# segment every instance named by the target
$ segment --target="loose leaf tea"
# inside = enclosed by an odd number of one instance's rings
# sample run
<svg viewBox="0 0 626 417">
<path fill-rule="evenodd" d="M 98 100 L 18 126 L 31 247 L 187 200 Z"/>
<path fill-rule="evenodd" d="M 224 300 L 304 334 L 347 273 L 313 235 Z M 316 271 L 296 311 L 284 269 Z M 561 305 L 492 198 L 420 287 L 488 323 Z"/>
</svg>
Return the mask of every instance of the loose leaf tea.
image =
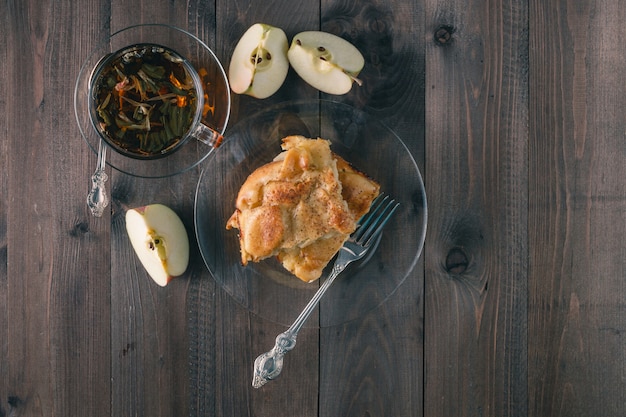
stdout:
<svg viewBox="0 0 626 417">
<path fill-rule="evenodd" d="M 195 117 L 198 101 L 194 80 L 184 64 L 184 60 L 172 50 L 153 44 L 142 44 L 130 47 L 118 54 L 110 61 L 105 63 L 95 83 L 95 109 L 100 131 L 115 145 L 125 151 L 138 157 L 151 157 L 163 155 L 174 149 L 189 130 Z"/>
</svg>

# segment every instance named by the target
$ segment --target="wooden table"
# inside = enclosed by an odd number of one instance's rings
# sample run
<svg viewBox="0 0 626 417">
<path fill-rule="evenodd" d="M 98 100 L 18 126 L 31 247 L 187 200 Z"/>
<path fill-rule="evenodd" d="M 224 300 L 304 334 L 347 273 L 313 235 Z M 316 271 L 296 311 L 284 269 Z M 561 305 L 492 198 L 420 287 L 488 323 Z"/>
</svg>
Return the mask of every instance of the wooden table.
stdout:
<svg viewBox="0 0 626 417">
<path fill-rule="evenodd" d="M 360 1 L 98 1 L 5 1 L 0 8 L 0 92 L 0 331 L 0 416 L 455 416 L 626 416 L 626 147 L 626 47 L 626 1 Z M 81 138 L 73 113 L 72 91 L 80 66 L 96 43 L 129 24 L 163 21 L 191 31 L 211 47 L 226 66 L 238 38 L 251 23 L 264 22 L 282 27 L 290 38 L 301 30 L 322 29 L 344 36 L 360 48 L 366 59 L 363 86 L 335 99 L 367 111 L 394 128 L 407 144 L 424 175 L 429 205 L 428 234 L 420 262 L 401 288 L 377 311 L 343 326 L 303 330 L 280 378 L 257 390 L 251 387 L 252 360 L 272 345 L 275 335 L 286 328 L 250 315 L 214 283 L 192 239 L 191 264 L 186 274 L 163 289 L 149 279 L 130 247 L 124 225 L 125 209 L 159 201 L 177 210 L 193 238 L 194 191 L 202 167 L 167 179 L 139 179 L 108 169 L 112 205 L 102 218 L 91 217 L 84 203 L 96 157 Z M 322 97 L 291 72 L 284 87 L 267 101 L 234 95 L 231 124 L 268 105 L 292 99 Z"/>
</svg>

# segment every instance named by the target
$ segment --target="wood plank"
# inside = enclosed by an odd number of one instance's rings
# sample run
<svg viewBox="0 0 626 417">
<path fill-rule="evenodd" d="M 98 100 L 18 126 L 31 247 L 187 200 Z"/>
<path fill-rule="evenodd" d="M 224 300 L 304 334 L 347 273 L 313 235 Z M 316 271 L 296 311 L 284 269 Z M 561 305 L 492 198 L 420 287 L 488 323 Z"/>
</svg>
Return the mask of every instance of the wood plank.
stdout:
<svg viewBox="0 0 626 417">
<path fill-rule="evenodd" d="M 11 100 L 6 94 L 0 97 L 0 112 L 3 116 L 0 125 L 0 173 L 0 340 L 4 341 L 0 345 L 0 375 L 9 375 L 10 363 L 8 355 L 9 338 L 8 325 L 8 223 L 9 195 L 8 191 L 9 173 L 9 159 L 8 155 L 9 141 L 9 123 L 14 114 L 11 108 Z M 0 50 L 0 72 L 7 75 L 0 77 L 0 91 L 8 91 L 12 73 L 9 69 L 9 58 L 13 57 L 5 43 Z M 8 399 L 10 387 L 6 378 L 1 378 L 0 383 L 0 414 L 5 413 L 9 406 Z M 9 12 L 4 12 L 0 18 L 0 38 L 7 42 L 10 37 Z"/>
<path fill-rule="evenodd" d="M 189 414 L 189 370 L 188 363 L 189 341 L 186 330 L 188 322 L 186 300 L 191 278 L 196 275 L 199 267 L 193 229 L 193 199 L 197 175 L 195 170 L 167 178 L 138 178 L 111 169 L 110 183 L 111 199 L 111 294 L 111 348 L 110 358 L 113 382 L 112 387 L 111 415 L 137 415 L 168 416 Z M 179 215 L 185 225 L 191 242 L 192 260 L 185 274 L 164 287 L 159 287 L 151 280 L 138 260 L 129 242 L 125 227 L 125 213 L 128 209 L 154 203 L 162 203 L 167 205 Z M 164 23 L 184 29 L 188 26 L 188 8 L 172 2 L 138 1 L 134 2 L 114 1 L 111 5 L 110 29 L 112 33 L 132 25 L 144 23 Z"/>
<path fill-rule="evenodd" d="M 317 416 L 317 384 L 303 386 L 290 384 L 288 378 L 281 378 L 260 390 L 254 390 L 251 385 L 253 360 L 256 356 L 272 347 L 276 335 L 283 331 L 284 327 L 259 319 L 234 302 L 226 292 L 212 282 L 213 278 L 205 270 L 200 279 L 192 283 L 189 296 L 191 309 L 201 312 L 190 318 L 191 327 L 190 340 L 192 355 L 190 359 L 190 373 L 192 377 L 191 413 L 198 416 L 247 415 L 274 415 L 276 410 L 288 408 L 286 412 L 304 416 Z M 306 26 L 308 21 L 316 21 L 317 10 L 314 4 L 303 5 L 292 2 L 274 2 L 270 5 L 231 1 L 216 3 L 216 32 L 208 36 L 209 43 L 226 69 L 236 43 L 247 28 L 257 22 L 272 24 L 282 28 L 290 36 L 302 25 Z M 259 100 L 246 96 L 232 95 L 231 127 L 240 119 L 259 110 L 299 94 L 294 92 L 296 75 L 291 73 L 282 89 L 269 99 Z M 310 334 L 303 332 L 300 341 L 299 351 L 286 360 L 286 366 L 299 375 L 312 375 L 313 380 L 317 380 L 317 332 Z M 215 23 L 204 18 L 202 10 L 191 13 L 206 24 L 195 23 L 196 28 L 211 26 Z M 191 291 L 199 291 L 197 297 Z M 292 363 L 299 360 L 302 364 Z"/>
<path fill-rule="evenodd" d="M 529 231 L 531 240 L 529 290 L 529 415 L 542 416 L 623 415 L 626 408 L 626 352 L 624 348 L 624 332 L 626 328 L 626 308 L 624 302 L 626 267 L 626 250 L 623 243 L 626 232 L 625 201 L 626 149 L 624 145 L 626 93 L 622 69 L 626 64 L 626 51 L 615 46 L 626 38 L 622 23 L 626 17 L 626 5 L 623 1 L 603 2 L 583 2 L 563 1 L 546 3 L 534 1 L 530 3 L 531 134 L 530 139 L 530 194 Z M 549 28 L 550 35 L 546 36 L 544 28 Z"/>
<path fill-rule="evenodd" d="M 20 256 L 17 243 L 9 254 L 7 269 L 10 277 L 13 272 L 14 265 L 23 263 L 26 267 L 22 270 L 30 279 L 8 282 L 8 335 L 13 335 L 7 349 L 10 367 L 7 373 L 9 393 L 14 407 L 33 411 L 38 407 L 48 410 L 52 410 L 52 397 L 46 392 L 48 385 L 46 378 L 50 376 L 45 361 L 45 355 L 29 352 L 29 346 L 46 346 L 48 334 L 36 332 L 35 328 L 47 322 L 46 311 L 42 308 L 36 308 L 35 299 L 47 300 L 46 286 L 40 284 L 46 280 L 40 266 L 50 266 L 51 258 L 40 250 L 36 252 L 35 263 L 25 259 L 26 247 Z M 21 8 L 10 10 L 13 14 L 8 27 L 8 41 L 20 46 L 16 50 L 30 51 L 32 55 L 39 54 L 39 61 L 30 62 L 31 71 L 17 71 L 18 66 L 14 66 L 7 77 L 10 81 L 8 91 L 13 92 L 16 85 L 30 85 L 29 89 L 16 94 L 15 106 L 21 108 L 21 112 L 12 115 L 7 125 L 9 132 L 17 132 L 20 125 L 37 126 L 40 132 L 33 131 L 33 137 L 41 139 L 41 115 L 37 114 L 37 106 L 42 100 L 44 80 L 41 71 L 37 81 L 33 67 L 35 62 L 39 69 L 43 67 L 41 46 L 33 45 L 33 39 L 25 33 L 32 23 L 40 25 L 46 23 L 45 17 L 29 16 L 28 3 L 24 3 Z M 45 180 L 44 171 L 40 169 L 33 169 L 33 159 L 22 145 L 8 140 L 9 170 L 14 172 L 13 165 L 21 166 L 33 171 L 31 178 L 35 181 L 27 186 L 13 177 L 8 178 L 8 195 L 17 194 L 16 202 L 24 207 L 28 207 L 29 216 L 23 208 L 17 212 L 10 208 L 7 213 L 9 224 L 21 224 L 27 227 L 6 229 L 9 241 L 16 241 L 17 234 L 28 236 L 39 234 L 38 230 L 49 230 L 49 226 L 42 219 L 41 214 L 34 213 L 35 205 L 30 201 Z M 38 199 L 36 201 L 49 216 L 50 207 Z M 35 372 L 38 367 L 47 370 L 45 374 Z M 21 56 L 11 56 L 10 58 L 19 61 Z M 29 64 L 29 60 L 24 57 L 24 64 Z M 45 36 L 41 31 L 34 35 Z M 17 256 L 11 257 L 14 250 Z M 32 400 L 27 400 L 35 398 L 39 404 Z"/>
<path fill-rule="evenodd" d="M 426 246 L 425 339 L 425 408 L 431 416 L 515 416 L 526 415 L 527 400 L 526 337 L 526 292 L 528 241 L 526 230 L 527 217 L 528 61 L 527 4 L 522 1 L 505 2 L 493 1 L 485 2 L 446 1 L 426 3 L 426 32 L 431 41 L 426 48 L 426 187 L 429 197 L 429 229 Z"/>
<path fill-rule="evenodd" d="M 375 310 L 347 324 L 322 329 L 320 347 L 320 416 L 357 416 L 372 415 L 423 416 L 423 294 L 424 276 L 423 263 L 419 262 L 399 290 Z M 363 110 L 392 128 L 403 139 L 423 171 L 424 139 L 424 72 L 423 7 L 419 2 L 399 1 L 392 4 L 376 1 L 355 3 L 344 1 L 324 1 L 322 5 L 322 30 L 337 34 L 353 43 L 364 55 L 366 63 L 359 77 L 364 82 L 362 87 L 355 86 L 347 95 L 338 97 L 322 95 L 326 98 L 343 102 Z M 324 316 L 338 314 L 332 303 L 322 301 L 321 309 Z M 358 309 L 360 296 L 366 296 L 368 292 L 364 288 L 362 293 L 350 297 Z M 398 256 L 414 256 L 414 254 L 402 254 L 401 248 Z M 399 32 L 393 27 L 407 28 Z"/>
<path fill-rule="evenodd" d="M 186 303 L 188 313 L 187 320 L 187 335 L 189 346 L 188 356 L 189 416 L 215 416 L 220 414 L 215 411 L 221 402 L 230 400 L 236 405 L 248 403 L 237 399 L 246 398 L 235 394 L 231 396 L 220 393 L 221 386 L 219 377 L 215 351 L 223 345 L 217 336 L 220 324 L 227 323 L 235 329 L 245 329 L 246 326 L 237 325 L 229 319 L 228 314 L 216 311 L 216 283 L 207 270 L 202 259 L 195 241 L 191 260 L 194 269 L 189 284 Z M 216 53 L 216 30 L 217 10 L 214 2 L 194 2 L 189 5 L 188 30 L 200 38 Z M 247 415 L 237 410 L 227 415 Z M 223 66 L 224 61 L 218 56 Z M 197 171 L 202 171 L 202 165 Z"/>
<path fill-rule="evenodd" d="M 105 279 L 91 279 L 89 271 L 108 271 L 109 256 L 107 248 L 108 228 L 90 218 L 85 205 L 85 194 L 75 190 L 87 190 L 91 167 L 87 166 L 89 152 L 80 136 L 73 117 L 72 86 L 78 71 L 75 61 L 58 57 L 87 53 L 84 39 L 97 37 L 97 26 L 87 19 L 72 21 L 72 6 L 26 1 L 14 4 L 8 9 L 7 43 L 11 44 L 5 94 L 14 102 L 8 110 L 6 147 L 8 171 L 25 175 L 11 174 L 7 181 L 7 236 L 11 246 L 7 248 L 6 321 L 6 351 L 9 367 L 3 373 L 2 408 L 10 415 L 100 415 L 109 413 L 110 371 L 107 360 L 110 343 L 109 320 L 109 282 Z M 73 26 L 76 31 L 66 31 L 67 26 Z M 93 258 L 85 253 L 100 254 Z M 91 18 L 99 19 L 95 12 Z"/>
<path fill-rule="evenodd" d="M 273 346 L 276 335 L 285 330 L 284 326 L 269 322 L 251 314 L 233 301 L 225 291 L 218 286 L 211 293 L 213 284 L 198 282 L 197 287 L 204 296 L 192 301 L 197 320 L 206 324 L 191 335 L 191 343 L 196 345 L 190 365 L 190 373 L 196 376 L 197 387 L 192 394 L 192 415 L 220 416 L 241 415 L 269 416 L 278 413 L 305 416 L 317 416 L 318 332 L 306 329 L 300 334 L 298 348 L 285 359 L 285 372 L 275 381 L 258 390 L 252 388 L 252 367 L 255 357 Z M 299 31 L 314 27 L 319 20 L 319 6 L 316 2 L 307 4 L 282 0 L 269 3 L 254 3 L 239 1 L 220 1 L 216 3 L 216 37 L 212 46 L 226 69 L 236 43 L 248 27 L 257 22 L 270 24 L 283 28 L 289 39 Z M 245 96 L 232 95 L 231 127 L 241 119 L 262 109 L 285 100 L 317 96 L 311 90 L 298 81 L 297 76 L 291 71 L 285 83 L 277 93 L 268 99 L 260 100 Z M 214 329 L 206 325 L 211 317 L 215 318 Z M 199 379 L 204 375 L 210 378 Z"/>
</svg>

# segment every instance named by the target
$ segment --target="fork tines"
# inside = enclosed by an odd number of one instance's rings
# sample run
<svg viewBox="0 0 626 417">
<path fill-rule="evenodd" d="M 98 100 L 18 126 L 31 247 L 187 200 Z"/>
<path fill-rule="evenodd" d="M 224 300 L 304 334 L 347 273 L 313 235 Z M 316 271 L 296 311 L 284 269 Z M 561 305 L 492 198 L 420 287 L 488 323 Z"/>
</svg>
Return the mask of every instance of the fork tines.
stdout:
<svg viewBox="0 0 626 417">
<path fill-rule="evenodd" d="M 399 202 L 398 202 L 382 192 L 373 202 L 369 212 L 364 215 L 357 223 L 357 229 L 352 236 L 352 240 L 366 246 L 370 244 L 372 239 L 376 237 L 391 217 L 392 215 L 399 206 Z"/>
</svg>

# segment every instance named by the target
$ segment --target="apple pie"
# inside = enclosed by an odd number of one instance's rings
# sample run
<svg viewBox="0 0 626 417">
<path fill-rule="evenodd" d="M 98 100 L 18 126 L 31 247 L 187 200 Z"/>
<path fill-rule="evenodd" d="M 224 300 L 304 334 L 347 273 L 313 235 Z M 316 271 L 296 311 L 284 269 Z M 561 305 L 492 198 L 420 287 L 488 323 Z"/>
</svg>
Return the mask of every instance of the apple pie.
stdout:
<svg viewBox="0 0 626 417">
<path fill-rule="evenodd" d="M 242 265 L 275 256 L 285 268 L 303 281 L 310 282 L 319 278 L 323 270 L 356 227 L 356 221 L 367 212 L 379 192 L 379 185 L 330 150 L 330 142 L 323 139 L 311 139 L 300 136 L 287 136 L 282 141 L 282 151 L 272 162 L 260 167 L 251 174 L 240 188 L 236 202 L 236 209 L 227 222 L 226 229 L 239 229 L 241 259 Z"/>
</svg>

